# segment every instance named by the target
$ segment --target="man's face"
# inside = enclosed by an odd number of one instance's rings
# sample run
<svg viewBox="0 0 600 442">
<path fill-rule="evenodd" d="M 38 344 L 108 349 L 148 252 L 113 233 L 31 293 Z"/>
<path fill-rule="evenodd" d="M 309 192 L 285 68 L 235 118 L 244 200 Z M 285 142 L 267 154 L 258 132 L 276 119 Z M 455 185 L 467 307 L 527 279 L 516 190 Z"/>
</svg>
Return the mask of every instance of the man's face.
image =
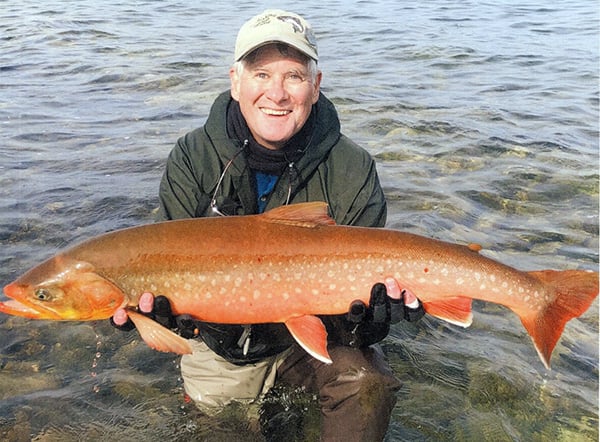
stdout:
<svg viewBox="0 0 600 442">
<path fill-rule="evenodd" d="M 321 72 L 313 79 L 305 63 L 295 50 L 277 45 L 269 45 L 259 49 L 248 58 L 240 75 L 234 68 L 230 72 L 232 97 L 239 102 L 242 113 L 255 140 L 265 147 L 276 150 L 284 146 L 296 133 L 300 131 L 310 115 L 312 105 L 318 101 Z"/>
</svg>

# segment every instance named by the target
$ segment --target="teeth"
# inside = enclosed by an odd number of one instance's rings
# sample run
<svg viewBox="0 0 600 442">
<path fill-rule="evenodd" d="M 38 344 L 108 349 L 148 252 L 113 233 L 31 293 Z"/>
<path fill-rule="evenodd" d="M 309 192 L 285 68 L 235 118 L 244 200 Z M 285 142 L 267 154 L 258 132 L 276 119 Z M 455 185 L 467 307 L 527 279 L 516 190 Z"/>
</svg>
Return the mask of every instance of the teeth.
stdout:
<svg viewBox="0 0 600 442">
<path fill-rule="evenodd" d="M 265 113 L 269 115 L 281 116 L 286 115 L 291 111 L 285 110 L 276 110 L 272 109 L 262 108 L 261 110 Z"/>
</svg>

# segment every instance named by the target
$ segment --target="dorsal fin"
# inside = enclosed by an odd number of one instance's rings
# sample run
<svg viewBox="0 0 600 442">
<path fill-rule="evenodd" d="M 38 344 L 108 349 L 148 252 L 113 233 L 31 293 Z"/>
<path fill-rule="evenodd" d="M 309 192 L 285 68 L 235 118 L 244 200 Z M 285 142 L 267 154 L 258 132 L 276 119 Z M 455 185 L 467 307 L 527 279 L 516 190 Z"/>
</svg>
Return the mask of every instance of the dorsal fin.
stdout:
<svg viewBox="0 0 600 442">
<path fill-rule="evenodd" d="M 319 225 L 334 225 L 335 221 L 328 215 L 328 205 L 324 202 L 310 202 L 306 203 L 301 203 L 278 207 L 267 212 L 261 215 L 264 219 L 270 222 L 280 223 L 304 227 L 315 227 Z"/>
</svg>

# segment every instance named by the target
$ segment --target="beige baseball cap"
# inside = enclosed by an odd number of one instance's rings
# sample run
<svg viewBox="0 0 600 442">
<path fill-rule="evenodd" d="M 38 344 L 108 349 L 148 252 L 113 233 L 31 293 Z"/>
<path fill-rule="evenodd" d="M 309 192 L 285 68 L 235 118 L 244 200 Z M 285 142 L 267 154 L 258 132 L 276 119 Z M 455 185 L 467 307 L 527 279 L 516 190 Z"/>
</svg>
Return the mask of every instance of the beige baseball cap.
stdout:
<svg viewBox="0 0 600 442">
<path fill-rule="evenodd" d="M 236 40 L 234 57 L 237 62 L 248 54 L 261 46 L 271 43 L 281 42 L 293 47 L 316 61 L 318 60 L 318 53 L 316 39 L 309 23 L 303 18 L 297 14 L 281 10 L 273 9 L 269 9 L 245 22 L 240 29 Z"/>
</svg>

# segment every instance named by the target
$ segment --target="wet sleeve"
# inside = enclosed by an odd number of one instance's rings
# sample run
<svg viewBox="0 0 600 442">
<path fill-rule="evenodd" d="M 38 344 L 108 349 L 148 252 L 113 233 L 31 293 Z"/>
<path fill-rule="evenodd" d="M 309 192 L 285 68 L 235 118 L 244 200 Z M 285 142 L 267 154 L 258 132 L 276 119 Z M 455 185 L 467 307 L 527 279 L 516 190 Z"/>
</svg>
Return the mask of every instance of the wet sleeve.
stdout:
<svg viewBox="0 0 600 442">
<path fill-rule="evenodd" d="M 382 227 L 386 224 L 387 210 L 386 200 L 379 179 L 375 162 L 368 152 L 345 137 L 341 138 L 339 153 L 335 154 L 328 166 L 330 188 L 329 198 L 335 220 L 338 224 L 368 227 Z"/>
<path fill-rule="evenodd" d="M 354 200 L 349 213 L 351 216 L 346 224 L 366 227 L 384 227 L 387 219 L 387 203 L 377 174 L 375 162 L 371 161 L 368 169 L 370 171 L 365 175 L 364 184 Z"/>
<path fill-rule="evenodd" d="M 187 142 L 187 136 L 179 139 L 168 157 L 164 172 L 159 187 L 159 205 L 158 220 L 166 220 L 188 218 L 199 216 L 200 207 L 205 208 L 210 204 L 210 197 L 202 190 L 197 174 L 194 169 L 194 163 Z"/>
</svg>

